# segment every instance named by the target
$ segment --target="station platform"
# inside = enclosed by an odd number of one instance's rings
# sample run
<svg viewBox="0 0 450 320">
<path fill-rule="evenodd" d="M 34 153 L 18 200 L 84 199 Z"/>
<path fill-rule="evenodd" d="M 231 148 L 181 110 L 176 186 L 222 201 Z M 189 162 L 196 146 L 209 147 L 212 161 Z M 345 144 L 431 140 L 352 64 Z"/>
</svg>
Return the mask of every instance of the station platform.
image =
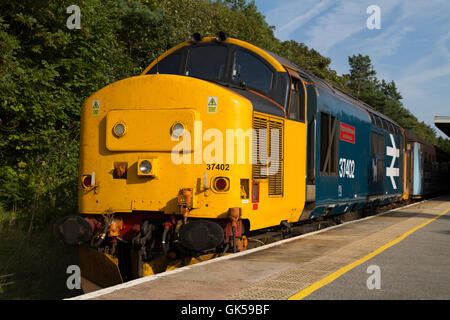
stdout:
<svg viewBox="0 0 450 320">
<path fill-rule="evenodd" d="M 76 300 L 92 299 L 97 300 L 280 300 L 321 299 L 450 299 L 450 196 L 441 196 L 365 218 L 349 222 L 242 252 L 132 281 L 72 298 Z"/>
</svg>

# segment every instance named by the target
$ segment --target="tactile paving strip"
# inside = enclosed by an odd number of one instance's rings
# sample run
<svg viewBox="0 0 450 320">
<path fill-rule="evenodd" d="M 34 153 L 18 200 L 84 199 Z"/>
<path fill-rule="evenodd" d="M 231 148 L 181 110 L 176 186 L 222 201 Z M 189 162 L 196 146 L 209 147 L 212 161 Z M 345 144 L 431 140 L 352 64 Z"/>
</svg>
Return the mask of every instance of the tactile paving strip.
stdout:
<svg viewBox="0 0 450 320">
<path fill-rule="evenodd" d="M 294 293 L 308 286 L 314 282 L 319 278 L 326 276 L 329 272 L 308 270 L 300 268 L 295 268 L 280 275 L 263 281 L 252 287 L 242 291 L 237 294 L 229 298 L 232 299 L 262 299 L 271 300 L 286 299 Z"/>
</svg>

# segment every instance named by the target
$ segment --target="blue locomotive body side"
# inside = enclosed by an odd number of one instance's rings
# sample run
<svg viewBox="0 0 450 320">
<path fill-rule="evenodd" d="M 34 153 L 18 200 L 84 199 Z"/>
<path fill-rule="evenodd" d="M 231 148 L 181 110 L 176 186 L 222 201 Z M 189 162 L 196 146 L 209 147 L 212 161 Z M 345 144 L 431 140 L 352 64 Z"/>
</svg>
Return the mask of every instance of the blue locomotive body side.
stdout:
<svg viewBox="0 0 450 320">
<path fill-rule="evenodd" d="M 404 137 L 388 132 L 377 127 L 372 126 L 373 131 L 377 130 L 383 135 L 384 141 L 384 155 L 382 155 L 384 162 L 382 168 L 384 174 L 380 176 L 384 177 L 381 182 L 373 178 L 369 185 L 370 187 L 375 188 L 375 192 L 371 193 L 371 196 L 375 196 L 379 198 L 381 204 L 388 203 L 402 196 L 403 190 L 403 180 L 402 173 Z M 375 157 L 372 153 L 372 165 L 375 161 Z M 374 177 L 376 176 L 374 172 L 376 170 L 375 167 L 372 171 Z"/>
<path fill-rule="evenodd" d="M 386 130 L 381 120 L 381 125 L 377 126 L 366 106 L 356 104 L 348 99 L 338 92 L 333 91 L 325 85 L 318 83 L 316 87 L 316 103 L 315 154 L 315 181 L 316 187 L 315 206 L 310 215 L 310 219 L 326 214 L 331 215 L 344 213 L 349 211 L 374 205 L 385 204 L 400 198 L 403 192 L 402 171 L 402 147 L 405 143 L 400 131 L 386 125 Z"/>
</svg>

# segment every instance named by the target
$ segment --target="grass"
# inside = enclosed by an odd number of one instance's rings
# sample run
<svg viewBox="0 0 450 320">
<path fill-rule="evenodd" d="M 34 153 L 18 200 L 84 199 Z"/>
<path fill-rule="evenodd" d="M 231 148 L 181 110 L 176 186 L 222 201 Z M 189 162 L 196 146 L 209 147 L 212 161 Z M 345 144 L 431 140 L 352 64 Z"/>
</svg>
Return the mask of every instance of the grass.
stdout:
<svg viewBox="0 0 450 320">
<path fill-rule="evenodd" d="M 48 222 L 42 226 L 34 226 L 29 233 L 29 224 L 16 213 L 6 212 L 0 209 L 0 300 L 7 299 L 11 300 L 60 299 L 71 297 L 81 294 L 81 290 L 69 290 L 66 285 L 67 278 L 71 275 L 66 273 L 68 265 L 78 265 L 78 259 L 77 248 L 66 246 L 57 242 L 53 236 L 52 229 L 54 220 Z"/>
</svg>

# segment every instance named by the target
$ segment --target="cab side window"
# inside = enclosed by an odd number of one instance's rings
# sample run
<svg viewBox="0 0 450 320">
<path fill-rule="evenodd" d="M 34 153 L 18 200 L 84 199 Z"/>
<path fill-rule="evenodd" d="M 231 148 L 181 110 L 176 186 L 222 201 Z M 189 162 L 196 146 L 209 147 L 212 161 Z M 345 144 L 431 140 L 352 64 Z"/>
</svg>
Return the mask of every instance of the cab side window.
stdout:
<svg viewBox="0 0 450 320">
<path fill-rule="evenodd" d="M 305 94 L 303 85 L 300 80 L 295 78 L 291 78 L 291 94 L 289 112 L 289 119 L 296 120 L 301 122 L 305 122 Z"/>
</svg>

